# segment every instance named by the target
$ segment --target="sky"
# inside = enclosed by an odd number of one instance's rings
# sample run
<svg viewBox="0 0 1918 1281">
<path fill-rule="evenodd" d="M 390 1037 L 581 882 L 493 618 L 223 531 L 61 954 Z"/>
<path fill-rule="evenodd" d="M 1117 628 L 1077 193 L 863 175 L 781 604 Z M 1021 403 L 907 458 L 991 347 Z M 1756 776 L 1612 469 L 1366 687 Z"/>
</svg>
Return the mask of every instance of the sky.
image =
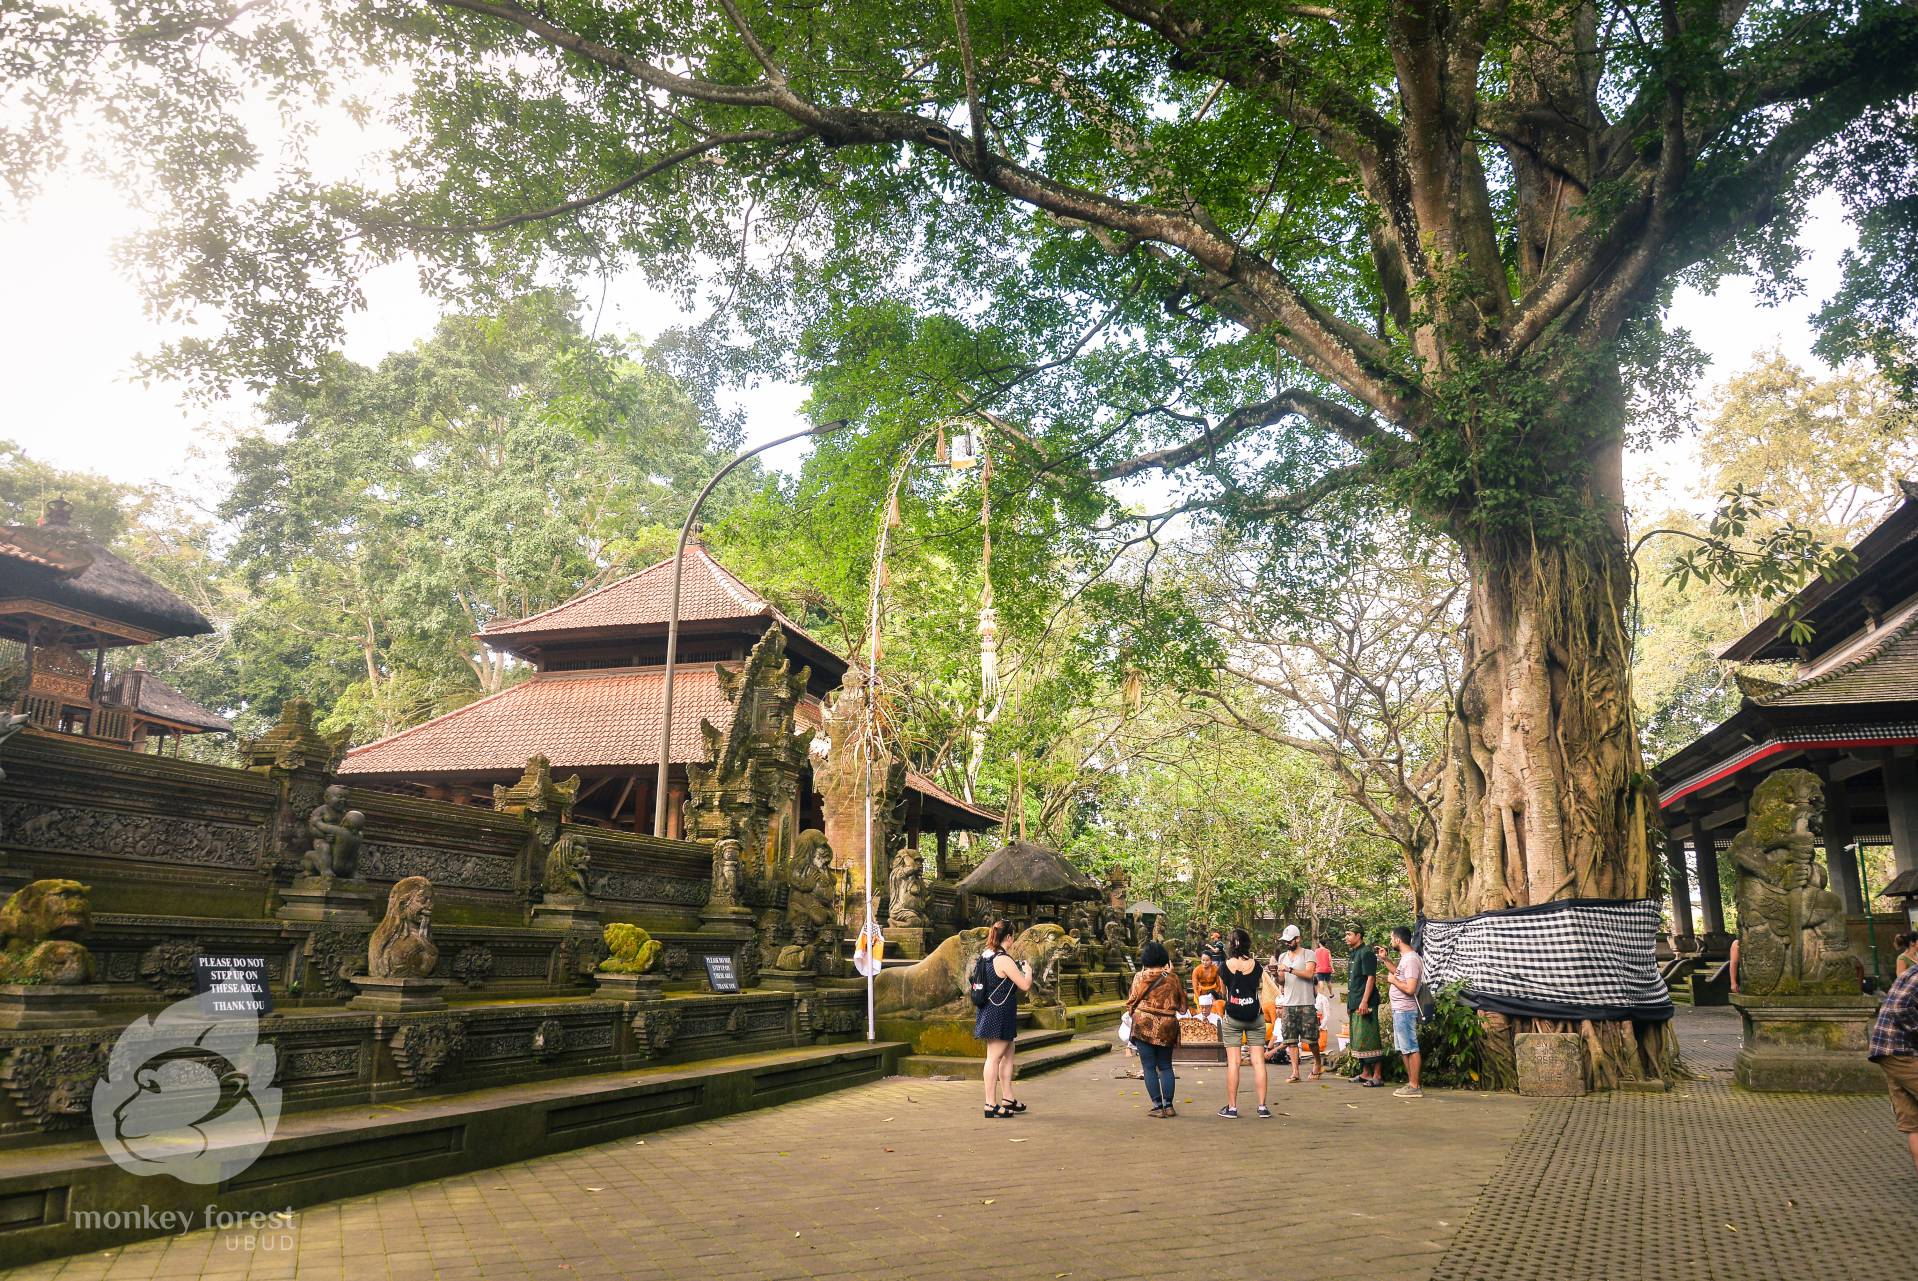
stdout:
<svg viewBox="0 0 1918 1281">
<path fill-rule="evenodd" d="M 255 407 L 245 399 L 211 407 L 187 403 L 174 385 L 144 385 L 133 375 L 136 358 L 156 345 L 161 332 L 145 313 L 133 282 L 114 262 L 114 242 L 140 229 L 143 216 L 115 183 L 104 177 L 74 175 L 56 179 L 23 217 L 0 221 L 0 263 L 6 263 L 6 306 L 0 312 L 0 439 L 14 441 L 30 455 L 63 468 L 92 470 L 128 483 L 160 482 L 208 500 L 218 491 L 224 440 L 248 423 Z M 1672 323 L 1687 328 L 1713 361 L 1698 389 L 1700 396 L 1774 346 L 1812 366 L 1809 316 L 1835 285 L 1839 256 L 1856 238 L 1833 197 L 1819 200 L 1801 239 L 1808 252 L 1805 295 L 1775 308 L 1761 305 L 1746 280 L 1726 282 L 1713 296 L 1682 290 L 1674 302 Z M 364 281 L 369 307 L 350 320 L 346 355 L 367 364 L 428 335 L 440 311 L 405 266 L 384 268 Z M 649 339 L 685 317 L 633 276 L 609 280 L 599 330 Z M 783 383 L 738 392 L 749 444 L 793 431 L 805 389 Z M 1679 499 L 1694 473 L 1692 442 L 1685 439 L 1628 461 L 1633 493 L 1649 502 L 1659 480 Z M 805 447 L 802 442 L 768 455 L 775 466 L 793 467 Z M 580 293 L 596 304 L 600 281 L 583 282 Z"/>
</svg>

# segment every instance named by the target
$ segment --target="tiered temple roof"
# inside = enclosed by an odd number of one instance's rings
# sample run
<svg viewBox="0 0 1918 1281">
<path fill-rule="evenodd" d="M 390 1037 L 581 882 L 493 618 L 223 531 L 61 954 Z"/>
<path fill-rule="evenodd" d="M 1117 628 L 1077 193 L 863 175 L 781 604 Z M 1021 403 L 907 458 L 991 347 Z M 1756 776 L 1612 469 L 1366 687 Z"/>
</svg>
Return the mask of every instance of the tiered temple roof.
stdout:
<svg viewBox="0 0 1918 1281">
<path fill-rule="evenodd" d="M 517 777 L 531 754 L 545 755 L 555 770 L 638 779 L 642 791 L 657 762 L 672 565 L 669 559 L 526 618 L 489 626 L 477 638 L 536 665 L 532 675 L 504 690 L 410 729 L 355 748 L 345 758 L 340 773 L 371 783 L 441 786 L 456 796 L 461 789 Z M 695 542 L 686 551 L 670 764 L 676 768 L 703 761 L 702 720 L 727 729 L 734 710 L 720 691 L 715 663 L 742 660 L 769 627 L 781 627 L 794 662 L 810 667 L 808 692 L 795 709 L 799 722 L 816 730 L 825 726 L 824 698 L 838 685 L 849 664 L 718 563 L 708 550 Z M 1002 817 L 956 796 L 915 771 L 906 782 L 924 816 L 953 827 L 978 829 L 1000 824 Z M 611 793 L 624 799 L 630 789 L 614 788 Z"/>
</svg>

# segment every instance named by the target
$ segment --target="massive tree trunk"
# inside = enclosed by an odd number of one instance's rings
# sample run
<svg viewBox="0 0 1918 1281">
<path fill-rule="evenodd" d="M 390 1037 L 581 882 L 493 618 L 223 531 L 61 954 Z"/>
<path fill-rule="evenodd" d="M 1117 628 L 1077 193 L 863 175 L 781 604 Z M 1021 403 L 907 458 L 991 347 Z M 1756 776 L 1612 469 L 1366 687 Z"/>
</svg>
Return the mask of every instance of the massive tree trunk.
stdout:
<svg viewBox="0 0 1918 1281">
<path fill-rule="evenodd" d="M 1621 432 L 1607 428 L 1581 468 L 1580 499 L 1588 518 L 1557 534 L 1462 533 L 1470 580 L 1470 604 L 1448 779 L 1436 844 L 1423 870 L 1422 909 L 1429 916 L 1446 917 L 1572 898 L 1635 899 L 1651 894 L 1654 884 L 1648 823 L 1652 808 L 1630 703 L 1628 618 L 1632 581 L 1622 521 Z M 1576 1026 L 1591 1050 L 1597 1086 L 1667 1075 L 1675 1050 L 1667 1025 L 1583 1022 Z M 1486 1016 L 1494 1066 L 1508 1068 L 1514 1031 L 1570 1030 L 1566 1024 Z M 1608 396 L 1588 409 L 1616 423 L 1616 399 Z M 1562 512 L 1564 490 L 1552 496 Z"/>
</svg>

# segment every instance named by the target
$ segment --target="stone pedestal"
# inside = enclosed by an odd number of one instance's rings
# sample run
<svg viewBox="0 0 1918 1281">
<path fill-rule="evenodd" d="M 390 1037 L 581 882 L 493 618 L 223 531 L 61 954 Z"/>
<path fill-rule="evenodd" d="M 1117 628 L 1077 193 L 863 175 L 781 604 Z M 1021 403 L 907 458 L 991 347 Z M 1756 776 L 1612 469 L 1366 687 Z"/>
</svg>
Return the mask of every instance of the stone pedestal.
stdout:
<svg viewBox="0 0 1918 1281">
<path fill-rule="evenodd" d="M 354 976 L 350 980 L 360 994 L 348 1003 L 348 1008 L 385 1013 L 399 1013 L 445 1008 L 445 1002 L 439 993 L 448 985 L 444 980 L 428 978 L 376 978 L 368 976 Z"/>
<path fill-rule="evenodd" d="M 532 908 L 532 924 L 537 928 L 561 930 L 576 929 L 597 935 L 601 928 L 601 915 L 599 909 L 582 900 L 561 899 L 548 896 Z"/>
<path fill-rule="evenodd" d="M 1733 935 L 1720 930 L 1709 930 L 1699 936 L 1699 949 L 1704 959 L 1716 961 L 1729 960 Z"/>
<path fill-rule="evenodd" d="M 595 998 L 625 1001 L 655 1001 L 661 998 L 664 982 L 663 975 L 656 973 L 630 974 L 601 972 L 595 974 Z"/>
<path fill-rule="evenodd" d="M 795 992 L 808 992 L 817 988 L 817 977 L 812 971 L 792 970 L 768 967 L 760 969 L 759 986 L 768 990 Z"/>
<path fill-rule="evenodd" d="M 370 923 L 377 919 L 383 910 L 384 893 L 364 883 L 325 877 L 301 877 L 281 891 L 283 902 L 276 915 L 281 920 L 311 922 Z"/>
<path fill-rule="evenodd" d="M 1515 1038 L 1515 1054 L 1518 1088 L 1520 1095 L 1540 1097 L 1579 1097 L 1589 1092 L 1584 1039 L 1576 1033 L 1518 1033 Z"/>
<path fill-rule="evenodd" d="M 112 990 L 108 984 L 55 985 L 51 984 L 0 984 L 0 1029 L 14 1030 L 52 1027 L 89 1023 L 98 1017 L 97 1002 Z"/>
<path fill-rule="evenodd" d="M 888 958 L 894 955 L 910 960 L 919 960 L 925 958 L 927 943 L 927 930 L 922 927 L 897 927 L 887 926 L 882 929 Z"/>
<path fill-rule="evenodd" d="M 1770 997 L 1733 996 L 1730 1001 L 1742 1015 L 1744 1042 L 1735 1062 L 1736 1083 L 1751 1090 L 1842 1093 L 1880 1093 L 1885 1085 L 1880 1070 L 1866 1058 L 1869 1032 L 1879 1004 L 1875 998 L 1851 995 Z"/>
</svg>

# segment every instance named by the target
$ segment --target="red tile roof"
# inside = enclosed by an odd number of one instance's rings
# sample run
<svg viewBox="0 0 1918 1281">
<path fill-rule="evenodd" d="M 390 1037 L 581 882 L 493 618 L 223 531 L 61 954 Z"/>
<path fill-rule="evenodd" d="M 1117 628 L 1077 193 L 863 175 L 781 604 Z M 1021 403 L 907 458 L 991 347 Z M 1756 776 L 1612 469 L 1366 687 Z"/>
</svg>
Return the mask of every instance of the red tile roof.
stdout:
<svg viewBox="0 0 1918 1281">
<path fill-rule="evenodd" d="M 534 753 L 547 755 L 554 769 L 656 766 L 664 668 L 544 673 L 415 727 L 351 750 L 339 772 L 413 778 L 431 774 L 519 771 Z M 676 676 L 672 762 L 702 761 L 704 747 L 698 729 L 702 717 L 723 728 L 730 724 L 732 708 L 719 689 L 712 665 L 682 666 Z"/>
<path fill-rule="evenodd" d="M 532 754 L 545 754 L 555 770 L 656 768 L 664 669 L 649 668 L 544 673 L 415 727 L 351 750 L 340 767 L 340 774 L 396 780 L 426 779 L 436 775 L 517 774 Z M 698 729 L 702 718 L 723 729 L 730 725 L 733 708 L 720 691 L 712 665 L 681 666 L 675 684 L 672 763 L 704 762 L 704 744 Z M 923 775 L 909 771 L 907 786 L 962 815 L 996 826 L 1003 817 L 959 799 Z M 823 729 L 824 708 L 810 696 L 796 705 L 795 718 L 804 728 Z"/>
<path fill-rule="evenodd" d="M 658 626 L 668 623 L 673 560 L 669 559 L 524 619 L 491 625 L 479 633 L 483 639 L 530 638 L 548 634 Z M 718 564 L 702 544 L 688 544 L 682 581 L 680 621 L 777 618 L 797 630 L 797 626 L 779 615 L 775 607 Z"/>
</svg>

